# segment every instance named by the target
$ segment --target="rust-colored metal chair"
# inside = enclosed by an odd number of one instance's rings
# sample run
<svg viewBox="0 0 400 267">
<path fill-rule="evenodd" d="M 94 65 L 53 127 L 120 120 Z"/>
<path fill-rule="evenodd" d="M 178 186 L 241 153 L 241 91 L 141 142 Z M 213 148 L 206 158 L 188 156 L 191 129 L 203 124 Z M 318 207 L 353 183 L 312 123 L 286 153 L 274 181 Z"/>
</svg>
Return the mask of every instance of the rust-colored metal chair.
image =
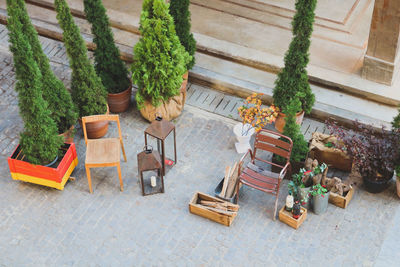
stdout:
<svg viewBox="0 0 400 267">
<path fill-rule="evenodd" d="M 82 117 L 82 124 L 84 136 L 86 144 L 86 154 L 85 165 L 89 187 L 90 193 L 93 192 L 90 172 L 90 168 L 97 167 L 117 167 L 119 178 L 121 191 L 123 191 L 123 184 L 121 174 L 120 161 L 121 147 L 125 162 L 127 161 L 123 144 L 121 131 L 119 117 L 118 115 L 94 115 L 90 116 Z M 119 135 L 119 138 L 88 139 L 86 129 L 86 123 L 93 122 L 96 121 L 113 121 L 117 122 Z"/>
<path fill-rule="evenodd" d="M 239 166 L 243 166 L 243 163 L 247 155 L 251 155 L 251 162 L 243 170 L 239 169 L 240 174 L 236 188 L 236 200 L 238 200 L 240 185 L 243 184 L 276 196 L 273 220 L 276 218 L 277 206 L 281 181 L 285 176 L 287 171 L 291 169 L 290 162 L 290 157 L 293 144 L 290 138 L 281 134 L 272 131 L 261 129 L 256 135 L 253 152 L 250 150 L 241 158 Z M 260 150 L 270 152 L 286 158 L 286 164 L 282 166 L 257 157 L 257 151 Z M 256 165 L 256 160 L 279 168 L 281 172 L 277 173 L 266 170 Z M 286 139 L 286 142 L 280 139 Z"/>
</svg>

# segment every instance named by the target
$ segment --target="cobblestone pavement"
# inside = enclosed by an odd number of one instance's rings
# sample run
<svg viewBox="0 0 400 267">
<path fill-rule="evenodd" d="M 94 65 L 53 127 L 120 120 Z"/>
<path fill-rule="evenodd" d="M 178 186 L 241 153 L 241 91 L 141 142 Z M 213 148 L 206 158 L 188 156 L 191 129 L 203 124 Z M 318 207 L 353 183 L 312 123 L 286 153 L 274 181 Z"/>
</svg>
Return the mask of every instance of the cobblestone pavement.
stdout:
<svg viewBox="0 0 400 267">
<path fill-rule="evenodd" d="M 297 231 L 271 218 L 274 201 L 272 196 L 244 187 L 240 194 L 240 211 L 232 226 L 226 227 L 188 213 L 188 203 L 196 190 L 211 194 L 223 175 L 224 166 L 232 163 L 239 158 L 234 149 L 234 138 L 232 128 L 234 121 L 187 105 L 181 117 L 175 121 L 177 130 L 178 164 L 166 175 L 166 193 L 143 197 L 137 182 L 137 167 L 136 154 L 141 151 L 144 143 L 143 131 L 148 125 L 133 106 L 121 116 L 121 124 L 128 161 L 121 164 L 125 192 L 120 192 L 116 169 L 110 168 L 92 169 L 94 193 L 89 194 L 84 165 L 85 146 L 80 130 L 75 137 L 80 162 L 73 174 L 77 180 L 68 182 L 64 191 L 11 180 L 6 159 L 18 142 L 18 134 L 23 128 L 18 112 L 11 58 L 3 35 L 0 44 L 0 260 L 0 266 L 195 266 L 321 266 L 396 266 L 400 250 L 398 241 L 400 216 L 398 199 L 394 193 L 394 184 L 384 192 L 376 195 L 367 193 L 361 187 L 357 190 L 351 203 L 346 210 L 329 205 L 327 214 L 317 216 L 310 212 L 304 224 Z M 69 73 L 68 67 L 61 61 L 54 60 L 55 48 L 62 52 L 62 43 L 49 41 L 48 51 L 55 71 L 68 85 Z M 286 180 L 280 196 L 279 206 L 284 205 Z M 108 135 L 116 134 L 116 126 L 111 125 Z"/>
</svg>

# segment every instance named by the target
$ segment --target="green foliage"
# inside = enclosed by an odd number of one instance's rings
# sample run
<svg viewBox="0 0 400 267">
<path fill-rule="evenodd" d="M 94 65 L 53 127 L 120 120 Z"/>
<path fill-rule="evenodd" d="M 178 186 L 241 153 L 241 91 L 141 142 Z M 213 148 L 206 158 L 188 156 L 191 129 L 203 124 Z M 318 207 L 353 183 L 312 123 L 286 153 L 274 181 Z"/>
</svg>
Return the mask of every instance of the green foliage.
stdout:
<svg viewBox="0 0 400 267">
<path fill-rule="evenodd" d="M 314 15 L 317 0 L 296 0 L 296 13 L 293 19 L 292 26 L 293 37 L 288 50 L 285 55 L 284 61 L 285 65 L 281 72 L 278 75 L 273 93 L 274 103 L 276 105 L 281 109 L 283 113 L 287 112 L 288 106 L 295 98 L 299 98 L 301 102 L 301 106 L 298 111 L 303 110 L 307 113 L 310 113 L 315 100 L 315 98 L 308 82 L 308 77 L 306 68 L 309 61 L 309 49 L 311 42 L 310 38 L 313 30 Z"/>
<path fill-rule="evenodd" d="M 300 108 L 301 104 L 299 98 L 294 98 L 288 107 L 286 112 L 285 123 L 283 134 L 291 138 L 293 142 L 291 157 L 291 161 L 300 162 L 304 160 L 308 151 L 308 146 L 306 141 L 303 135 L 300 130 L 300 126 L 296 122 L 296 111 Z"/>
<path fill-rule="evenodd" d="M 166 101 L 170 98 L 179 94 L 181 85 L 183 80 L 182 75 L 187 71 L 186 66 L 192 58 L 185 50 L 176 34 L 172 17 L 168 12 L 168 5 L 162 0 L 144 0 L 140 21 L 140 31 L 142 36 L 134 48 L 134 61 L 132 65 L 132 79 L 139 89 L 136 94 L 136 100 L 140 109 L 146 99 L 155 106 L 159 106 L 162 100 Z"/>
<path fill-rule="evenodd" d="M 48 108 L 51 113 L 51 118 L 56 122 L 59 134 L 68 130 L 77 120 L 77 116 L 76 109 L 72 101 L 71 96 L 65 87 L 62 81 L 57 78 L 51 70 L 48 58 L 44 53 L 40 44 L 37 33 L 31 22 L 25 6 L 25 1 L 21 0 L 15 0 L 20 10 L 15 10 L 19 17 L 19 20 L 23 26 L 22 33 L 27 39 L 30 45 L 35 60 L 41 72 L 42 78 L 41 80 L 42 84 L 43 98 L 48 104 Z"/>
<path fill-rule="evenodd" d="M 327 189 L 325 187 L 318 183 L 318 184 L 312 186 L 311 190 L 310 191 L 310 195 L 315 196 L 321 195 L 323 198 L 327 192 Z"/>
<path fill-rule="evenodd" d="M 54 2 L 57 13 L 57 18 L 60 25 L 64 32 L 63 37 L 69 59 L 72 72 L 71 88 L 72 92 L 72 98 L 79 110 L 79 116 L 81 117 L 90 115 L 103 114 L 107 112 L 106 102 L 107 93 L 100 79 L 97 75 L 87 56 L 87 50 L 83 39 L 78 28 L 74 22 L 68 6 L 65 0 L 55 0 Z"/>
<path fill-rule="evenodd" d="M 103 5 L 101 0 L 84 0 L 84 9 L 87 20 L 91 23 L 92 27 L 91 30 L 94 36 L 93 42 L 98 46 L 94 52 L 95 62 L 95 68 L 98 75 L 101 79 L 104 86 L 108 91 L 110 93 L 119 93 L 129 88 L 130 82 L 128 78 L 128 72 L 124 63 L 120 58 L 120 53 L 114 42 L 113 34 L 110 28 L 109 19 L 106 13 L 106 10 Z"/>
<path fill-rule="evenodd" d="M 23 33 L 23 24 L 20 20 L 21 16 L 17 1 L 15 0 L 7 0 L 8 25 L 9 35 L 10 50 L 13 54 L 13 58 L 17 81 L 15 89 L 18 93 L 20 115 L 24 123 L 24 130 L 20 136 L 20 144 L 26 158 L 30 163 L 37 164 L 45 164 L 55 159 L 63 142 L 62 136 L 58 136 L 56 123 L 51 118 L 47 103 L 42 97 L 42 77 L 38 66 L 34 58 L 29 42 Z"/>
<path fill-rule="evenodd" d="M 179 38 L 181 43 L 192 58 L 187 65 L 188 70 L 192 68 L 195 63 L 195 59 L 194 55 L 196 50 L 196 42 L 193 35 L 190 31 L 191 27 L 191 15 L 189 9 L 190 0 L 171 0 L 170 3 L 169 11 L 174 20 L 176 32 Z"/>
</svg>

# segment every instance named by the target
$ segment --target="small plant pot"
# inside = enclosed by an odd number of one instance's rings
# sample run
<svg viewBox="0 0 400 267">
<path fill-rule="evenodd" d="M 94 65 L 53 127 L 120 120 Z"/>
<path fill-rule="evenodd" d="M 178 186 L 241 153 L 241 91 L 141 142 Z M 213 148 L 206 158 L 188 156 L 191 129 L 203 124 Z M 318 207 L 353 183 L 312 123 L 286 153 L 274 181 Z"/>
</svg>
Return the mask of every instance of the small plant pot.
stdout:
<svg viewBox="0 0 400 267">
<path fill-rule="evenodd" d="M 325 213 L 327 209 L 329 198 L 329 196 L 330 192 L 326 192 L 324 196 L 319 195 L 315 196 L 312 197 L 312 201 L 313 209 L 314 213 L 318 215 Z"/>
<path fill-rule="evenodd" d="M 239 154 L 244 153 L 246 153 L 250 148 L 251 150 L 250 142 L 251 138 L 255 131 L 254 128 L 251 128 L 247 131 L 245 131 L 245 135 L 242 135 L 243 131 L 243 128 L 248 129 L 245 127 L 252 127 L 248 124 L 243 125 L 243 123 L 239 123 L 234 126 L 233 131 L 238 141 L 239 142 L 235 143 L 236 150 Z"/>
<path fill-rule="evenodd" d="M 396 177 L 396 184 L 397 194 L 400 199 L 400 181 L 399 177 Z"/>
<path fill-rule="evenodd" d="M 380 179 L 375 179 L 375 177 L 372 178 L 366 177 L 363 176 L 363 180 L 366 190 L 371 193 L 379 193 L 383 191 L 388 188 L 389 184 L 389 182 L 392 178 L 392 176 L 388 177 L 380 177 Z"/>
<path fill-rule="evenodd" d="M 97 121 L 93 122 L 90 122 L 86 123 L 86 130 L 88 139 L 97 139 L 102 137 L 106 134 L 108 130 L 108 126 L 109 122 L 107 121 Z M 82 127 L 82 121 L 80 117 L 78 120 L 81 127 Z M 107 110 L 106 115 L 110 114 L 109 113 L 109 108 L 107 104 Z"/>
<path fill-rule="evenodd" d="M 109 107 L 110 111 L 113 113 L 118 113 L 125 112 L 129 107 L 131 99 L 132 87 L 132 83 L 130 82 L 129 88 L 119 93 L 108 93 L 108 97 L 107 100 Z"/>
<path fill-rule="evenodd" d="M 285 121 L 286 114 L 279 112 L 277 117 L 275 121 L 275 129 L 281 133 L 283 132 L 284 128 L 286 122 Z M 296 113 L 296 123 L 299 125 L 301 125 L 302 122 L 304 117 L 304 111 L 303 111 Z"/>
<path fill-rule="evenodd" d="M 72 125 L 67 131 L 61 134 L 58 135 L 61 136 L 64 138 L 64 143 L 73 143 L 74 133 L 75 132 L 74 125 Z"/>
</svg>

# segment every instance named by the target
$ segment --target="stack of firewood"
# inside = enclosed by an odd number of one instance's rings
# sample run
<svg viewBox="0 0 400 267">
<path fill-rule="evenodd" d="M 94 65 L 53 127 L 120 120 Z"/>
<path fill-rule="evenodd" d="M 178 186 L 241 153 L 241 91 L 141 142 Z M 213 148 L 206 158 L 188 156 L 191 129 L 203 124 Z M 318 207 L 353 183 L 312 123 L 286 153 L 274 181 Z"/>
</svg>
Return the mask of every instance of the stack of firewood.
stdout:
<svg viewBox="0 0 400 267">
<path fill-rule="evenodd" d="M 234 167 L 227 166 L 225 170 L 225 174 L 223 186 L 221 192 L 219 196 L 222 198 L 230 198 L 234 196 L 236 189 L 237 183 L 239 176 L 238 171 L 239 173 L 239 166 L 237 162 L 232 166 Z"/>
<path fill-rule="evenodd" d="M 236 216 L 238 211 L 239 207 L 238 205 L 227 202 L 220 200 L 201 200 L 199 204 L 203 206 L 209 210 L 225 215 L 232 216 Z"/>
</svg>

